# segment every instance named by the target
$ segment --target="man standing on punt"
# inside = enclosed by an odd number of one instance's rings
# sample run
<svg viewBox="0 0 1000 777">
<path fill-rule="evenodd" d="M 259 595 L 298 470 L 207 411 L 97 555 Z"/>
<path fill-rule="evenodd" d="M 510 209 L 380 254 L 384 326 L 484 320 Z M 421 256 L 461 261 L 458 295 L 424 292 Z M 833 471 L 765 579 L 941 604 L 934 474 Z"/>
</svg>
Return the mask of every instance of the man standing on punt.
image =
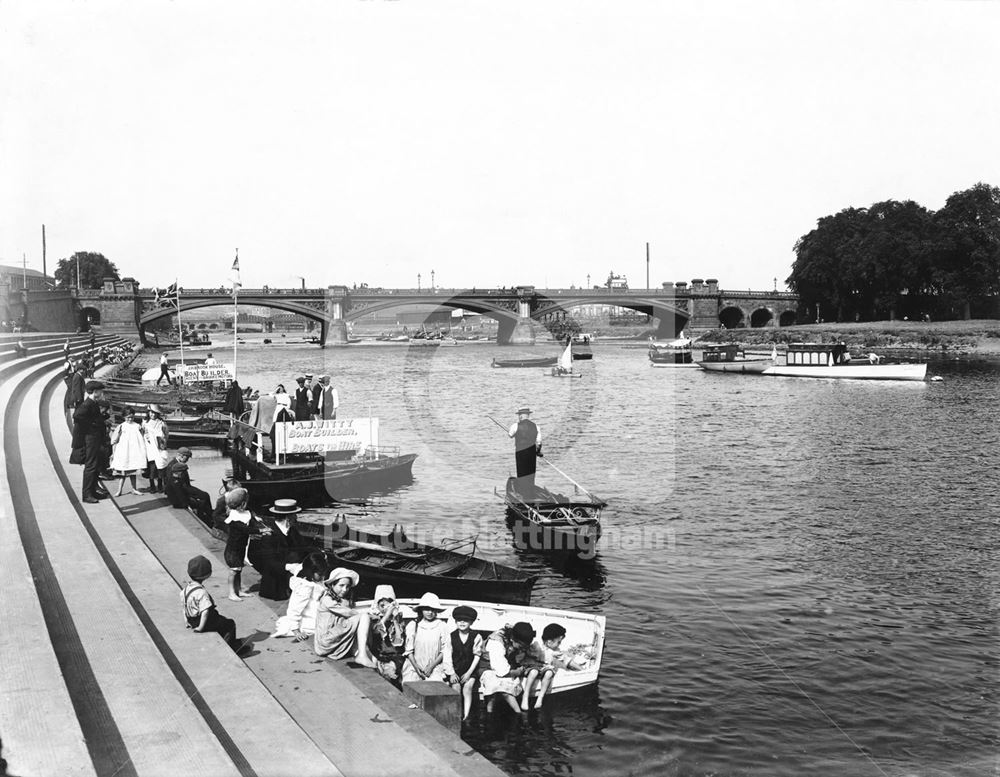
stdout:
<svg viewBox="0 0 1000 777">
<path fill-rule="evenodd" d="M 537 460 L 537 456 L 541 455 L 541 433 L 536 424 L 530 420 L 531 410 L 527 408 L 522 408 L 517 411 L 518 420 L 508 428 L 508 436 L 514 439 L 515 450 L 516 473 L 518 480 L 519 491 L 527 486 L 534 487 Z"/>
</svg>

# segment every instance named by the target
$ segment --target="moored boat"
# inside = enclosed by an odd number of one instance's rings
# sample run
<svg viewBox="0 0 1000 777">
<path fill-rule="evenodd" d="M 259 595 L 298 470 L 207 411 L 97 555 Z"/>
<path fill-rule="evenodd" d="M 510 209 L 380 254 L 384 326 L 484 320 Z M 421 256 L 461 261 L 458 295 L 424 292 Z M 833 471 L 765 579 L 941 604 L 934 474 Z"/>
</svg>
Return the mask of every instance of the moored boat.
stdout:
<svg viewBox="0 0 1000 777">
<path fill-rule="evenodd" d="M 768 376 L 868 380 L 925 381 L 927 368 L 926 363 L 909 363 L 885 362 L 874 353 L 859 359 L 852 358 L 843 343 L 816 344 L 812 343 L 790 343 L 783 363 L 774 349 L 770 357 L 751 358 L 744 355 L 738 345 L 719 346 L 706 349 L 703 361 L 698 365 L 707 371 L 735 372 Z"/>
<path fill-rule="evenodd" d="M 441 596 L 478 599 L 515 604 L 528 604 L 536 577 L 510 566 L 486 560 L 476 555 L 476 537 L 446 541 L 437 547 L 413 541 L 397 526 L 388 534 L 382 535 L 348 527 L 346 520 L 332 515 L 300 513 L 297 523 L 299 532 L 323 548 L 331 564 L 354 570 L 360 575 L 359 596 L 373 596 L 376 585 L 391 584 L 398 596 L 419 596 L 430 590 Z"/>
<path fill-rule="evenodd" d="M 709 346 L 704 349 L 702 360 L 697 363 L 705 371 L 748 374 L 761 374 L 768 368 L 775 364 L 776 357 L 748 356 L 739 345 L 731 345 Z"/>
<path fill-rule="evenodd" d="M 540 368 L 555 366 L 558 362 L 558 357 L 536 357 L 538 358 L 514 359 L 498 359 L 494 358 L 491 363 L 491 367 L 498 368 Z"/>
<path fill-rule="evenodd" d="M 671 341 L 659 342 L 653 341 L 649 343 L 648 357 L 653 367 L 695 366 L 693 358 L 692 341 L 681 332 L 680 337 Z"/>
<path fill-rule="evenodd" d="M 541 646 L 541 635 L 547 625 L 557 624 L 567 630 L 560 649 L 564 657 L 571 660 L 577 669 L 558 669 L 555 673 L 548 694 L 566 692 L 594 685 L 598 682 L 605 644 L 606 616 L 567 610 L 510 604 L 504 604 L 456 598 L 441 598 L 443 610 L 438 617 L 449 621 L 449 630 L 456 628 L 452 614 L 454 608 L 462 605 L 472 607 L 478 615 L 472 626 L 474 631 L 486 639 L 496 631 L 519 622 L 529 623 L 535 632 L 536 649 Z M 412 611 L 418 604 L 417 598 L 400 598 L 397 603 Z M 371 607 L 370 600 L 356 603 L 359 609 Z"/>
</svg>

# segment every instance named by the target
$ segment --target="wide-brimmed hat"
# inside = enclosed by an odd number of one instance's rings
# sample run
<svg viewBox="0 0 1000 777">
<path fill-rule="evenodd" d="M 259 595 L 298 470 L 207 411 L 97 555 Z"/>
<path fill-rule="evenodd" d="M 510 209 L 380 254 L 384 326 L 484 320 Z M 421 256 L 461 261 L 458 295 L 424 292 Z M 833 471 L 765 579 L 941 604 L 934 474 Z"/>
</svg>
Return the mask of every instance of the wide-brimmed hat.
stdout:
<svg viewBox="0 0 1000 777">
<path fill-rule="evenodd" d="M 525 407 L 517 410 L 516 413 L 518 415 L 527 414 L 525 415 L 530 415 L 532 411 L 529 408 Z"/>
<path fill-rule="evenodd" d="M 383 599 L 388 599 L 396 602 L 396 595 L 393 586 L 387 584 L 377 585 L 374 593 L 373 600 L 376 604 Z"/>
<path fill-rule="evenodd" d="M 445 609 L 441 604 L 439 597 L 435 594 L 431 592 L 425 592 L 413 609 L 419 611 L 423 609 L 431 609 L 440 612 Z"/>
<path fill-rule="evenodd" d="M 324 582 L 327 584 L 331 584 L 340 579 L 346 578 L 352 580 L 352 587 L 356 587 L 359 583 L 360 577 L 356 571 L 341 567 L 333 569 Z"/>
<path fill-rule="evenodd" d="M 515 623 L 510 632 L 513 638 L 522 643 L 529 644 L 533 641 L 536 633 L 532 626 L 528 623 L 523 621 Z"/>
<path fill-rule="evenodd" d="M 275 515 L 289 515 L 297 513 L 301 511 L 301 509 L 297 504 L 297 500 L 293 499 L 280 499 L 275 501 L 270 510 L 271 513 Z"/>
<path fill-rule="evenodd" d="M 452 617 L 455 622 L 462 620 L 472 623 L 477 619 L 478 615 L 477 611 L 472 607 L 465 605 L 461 605 L 453 609 Z"/>
<path fill-rule="evenodd" d="M 150 404 L 147 409 L 151 412 L 161 416 L 165 414 L 163 409 L 160 405 L 156 404 Z"/>
</svg>

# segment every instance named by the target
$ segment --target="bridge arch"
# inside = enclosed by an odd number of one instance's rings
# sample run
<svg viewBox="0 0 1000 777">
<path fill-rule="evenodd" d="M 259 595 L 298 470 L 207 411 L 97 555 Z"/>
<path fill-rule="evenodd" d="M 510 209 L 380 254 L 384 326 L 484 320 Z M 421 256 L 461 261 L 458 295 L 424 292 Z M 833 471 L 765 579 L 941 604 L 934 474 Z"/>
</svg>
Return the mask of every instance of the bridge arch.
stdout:
<svg viewBox="0 0 1000 777">
<path fill-rule="evenodd" d="M 750 328 L 760 328 L 769 326 L 774 322 L 775 316 L 774 311 L 765 305 L 757 308 L 751 313 L 750 320 Z"/>
<path fill-rule="evenodd" d="M 327 320 L 322 310 L 306 305 L 284 300 L 253 297 L 239 300 L 239 304 L 270 308 L 298 314 L 320 323 L 325 338 Z M 171 304 L 146 311 L 140 316 L 139 325 L 139 333 L 142 343 L 146 342 L 145 333 L 148 325 L 163 318 L 177 314 L 177 308 Z M 208 307 L 221 307 L 232 308 L 233 302 L 231 297 L 221 297 L 217 298 L 181 300 L 180 313 Z"/>
<path fill-rule="evenodd" d="M 747 319 L 746 313 L 741 307 L 734 305 L 728 305 L 719 312 L 719 322 L 723 327 L 728 329 L 743 328 Z"/>
<path fill-rule="evenodd" d="M 578 296 L 568 295 L 552 296 L 539 294 L 532 312 L 532 319 L 541 322 L 545 317 L 554 312 L 562 312 L 571 313 L 573 308 L 598 305 L 622 307 L 659 319 L 657 336 L 662 338 L 675 337 L 677 333 L 686 328 L 691 316 L 686 308 L 666 303 L 661 300 L 650 297 L 638 297 L 633 294 L 627 296 L 610 293 L 606 296 Z"/>
<path fill-rule="evenodd" d="M 779 316 L 779 320 L 778 325 L 781 327 L 791 326 L 795 324 L 797 320 L 797 312 L 794 310 L 784 310 Z"/>
</svg>

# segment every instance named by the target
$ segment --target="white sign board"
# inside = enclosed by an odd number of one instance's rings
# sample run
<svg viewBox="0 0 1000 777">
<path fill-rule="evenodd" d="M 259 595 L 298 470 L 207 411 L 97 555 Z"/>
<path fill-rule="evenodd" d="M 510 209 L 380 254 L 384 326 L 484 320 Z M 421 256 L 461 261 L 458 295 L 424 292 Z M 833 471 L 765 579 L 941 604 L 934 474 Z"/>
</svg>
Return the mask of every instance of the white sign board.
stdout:
<svg viewBox="0 0 1000 777">
<path fill-rule="evenodd" d="M 378 446 L 379 418 L 361 418 L 359 419 L 344 419 L 284 422 L 275 424 L 275 446 L 277 455 L 334 451 L 357 450 L 360 456 L 369 448 Z"/>
<path fill-rule="evenodd" d="M 234 379 L 233 365 L 223 364 L 209 366 L 202 364 L 189 364 L 187 365 L 176 365 L 174 369 L 177 375 L 186 383 L 221 381 Z"/>
</svg>

